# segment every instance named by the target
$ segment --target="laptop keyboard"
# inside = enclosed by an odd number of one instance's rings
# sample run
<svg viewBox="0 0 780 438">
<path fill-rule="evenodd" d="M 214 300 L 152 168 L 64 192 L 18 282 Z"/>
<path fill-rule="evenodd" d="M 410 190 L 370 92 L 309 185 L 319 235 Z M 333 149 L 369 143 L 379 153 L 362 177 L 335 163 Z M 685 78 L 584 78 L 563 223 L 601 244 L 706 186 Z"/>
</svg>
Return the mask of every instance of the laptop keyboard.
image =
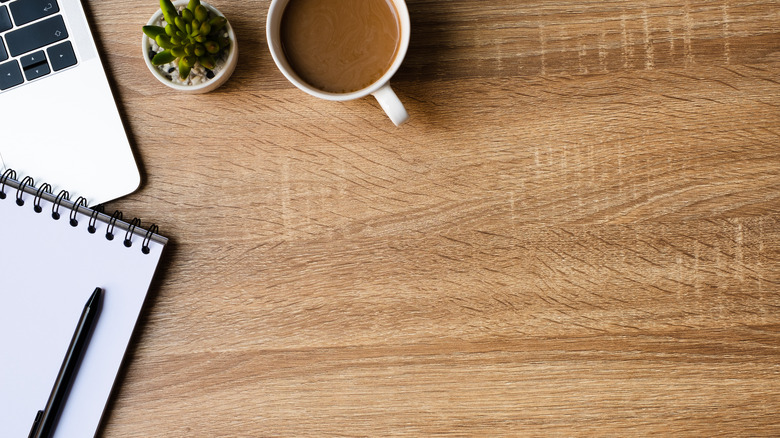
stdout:
<svg viewBox="0 0 780 438">
<path fill-rule="evenodd" d="M 67 40 L 69 35 L 56 0 L 0 0 L 0 90 L 5 90 L 48 75 L 76 64 L 77 60 L 71 42 Z"/>
</svg>

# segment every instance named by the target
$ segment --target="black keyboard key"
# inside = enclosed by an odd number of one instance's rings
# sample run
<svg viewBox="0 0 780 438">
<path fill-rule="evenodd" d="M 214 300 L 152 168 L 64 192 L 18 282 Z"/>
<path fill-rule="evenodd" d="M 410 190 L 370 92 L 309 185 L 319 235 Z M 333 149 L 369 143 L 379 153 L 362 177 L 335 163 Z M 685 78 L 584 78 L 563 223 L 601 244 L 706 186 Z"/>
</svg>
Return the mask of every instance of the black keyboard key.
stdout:
<svg viewBox="0 0 780 438">
<path fill-rule="evenodd" d="M 77 60 L 71 44 L 68 40 L 64 42 L 47 49 L 48 57 L 53 70 L 58 71 L 76 64 Z"/>
<path fill-rule="evenodd" d="M 58 15 L 10 32 L 6 34 L 6 41 L 10 54 L 14 57 L 19 55 L 42 47 L 67 38 L 68 34 L 62 17 Z"/>
<path fill-rule="evenodd" d="M 12 25 L 11 19 L 8 10 L 7 6 L 0 6 L 0 33 L 10 29 Z"/>
<path fill-rule="evenodd" d="M 4 90 L 20 84 L 23 82 L 22 74 L 17 61 L 13 60 L 0 65 L 0 90 Z"/>
<path fill-rule="evenodd" d="M 24 56 L 19 59 L 21 66 L 28 81 L 35 79 L 50 73 L 50 69 L 46 60 L 44 52 L 42 51 L 35 52 L 29 55 Z"/>
<path fill-rule="evenodd" d="M 42 63 L 46 63 L 46 58 L 44 53 L 42 50 L 37 52 L 24 56 L 19 59 L 22 69 L 26 69 Z"/>
<path fill-rule="evenodd" d="M 7 50 L 6 52 L 5 48 L 1 38 L 0 41 L 0 62 L 4 61 L 9 58 L 8 57 Z"/>
<path fill-rule="evenodd" d="M 56 0 L 17 0 L 9 4 L 16 26 L 20 26 L 44 17 L 58 12 L 59 10 Z"/>
<path fill-rule="evenodd" d="M 45 63 L 38 64 L 24 68 L 24 74 L 28 81 L 35 79 L 50 73 L 50 70 L 48 64 L 44 62 Z"/>
</svg>

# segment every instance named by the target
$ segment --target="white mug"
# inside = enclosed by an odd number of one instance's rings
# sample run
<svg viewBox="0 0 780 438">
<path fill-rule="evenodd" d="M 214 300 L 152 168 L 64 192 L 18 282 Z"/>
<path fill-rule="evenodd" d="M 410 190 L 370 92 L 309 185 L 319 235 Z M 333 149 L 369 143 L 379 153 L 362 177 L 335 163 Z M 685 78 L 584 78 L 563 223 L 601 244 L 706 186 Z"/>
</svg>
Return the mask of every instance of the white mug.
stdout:
<svg viewBox="0 0 780 438">
<path fill-rule="evenodd" d="M 345 101 L 364 97 L 370 94 L 374 96 L 395 125 L 399 125 L 405 122 L 409 117 L 407 111 L 390 86 L 389 81 L 401 65 L 408 49 L 410 37 L 410 20 L 408 10 L 404 0 L 391 0 L 397 10 L 400 27 L 400 42 L 396 56 L 390 68 L 376 81 L 363 89 L 347 93 L 335 93 L 319 90 L 309 85 L 300 78 L 290 66 L 284 54 L 280 34 L 280 24 L 285 7 L 290 0 L 272 0 L 267 17 L 266 33 L 268 45 L 274 61 L 285 77 L 298 88 L 315 97 L 333 101 Z"/>
</svg>

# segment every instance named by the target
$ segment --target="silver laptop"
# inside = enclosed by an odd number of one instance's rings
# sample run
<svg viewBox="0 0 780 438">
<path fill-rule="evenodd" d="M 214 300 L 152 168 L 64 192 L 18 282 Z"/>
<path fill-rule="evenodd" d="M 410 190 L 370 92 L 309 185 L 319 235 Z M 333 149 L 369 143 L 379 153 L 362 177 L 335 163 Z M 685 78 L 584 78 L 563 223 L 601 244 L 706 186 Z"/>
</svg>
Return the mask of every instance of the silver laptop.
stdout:
<svg viewBox="0 0 780 438">
<path fill-rule="evenodd" d="M 13 169 L 20 176 L 31 176 L 37 184 L 50 183 L 55 194 L 64 189 L 69 191 L 71 200 L 83 195 L 91 206 L 123 196 L 137 189 L 140 182 L 139 172 L 81 4 L 79 0 L 0 0 L 0 170 Z"/>
</svg>

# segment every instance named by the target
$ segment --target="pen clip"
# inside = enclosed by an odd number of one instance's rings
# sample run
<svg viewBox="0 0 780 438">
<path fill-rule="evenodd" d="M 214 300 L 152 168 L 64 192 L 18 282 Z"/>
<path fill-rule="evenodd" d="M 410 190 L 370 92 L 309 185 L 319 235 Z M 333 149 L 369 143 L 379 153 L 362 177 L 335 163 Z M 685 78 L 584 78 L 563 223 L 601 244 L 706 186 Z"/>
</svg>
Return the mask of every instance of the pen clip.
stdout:
<svg viewBox="0 0 780 438">
<path fill-rule="evenodd" d="M 39 410 L 36 415 L 35 419 L 33 423 L 32 428 L 28 436 L 28 438 L 33 438 L 36 436 L 38 428 L 39 428 L 41 419 L 44 413 L 44 411 L 43 410 Z"/>
</svg>

